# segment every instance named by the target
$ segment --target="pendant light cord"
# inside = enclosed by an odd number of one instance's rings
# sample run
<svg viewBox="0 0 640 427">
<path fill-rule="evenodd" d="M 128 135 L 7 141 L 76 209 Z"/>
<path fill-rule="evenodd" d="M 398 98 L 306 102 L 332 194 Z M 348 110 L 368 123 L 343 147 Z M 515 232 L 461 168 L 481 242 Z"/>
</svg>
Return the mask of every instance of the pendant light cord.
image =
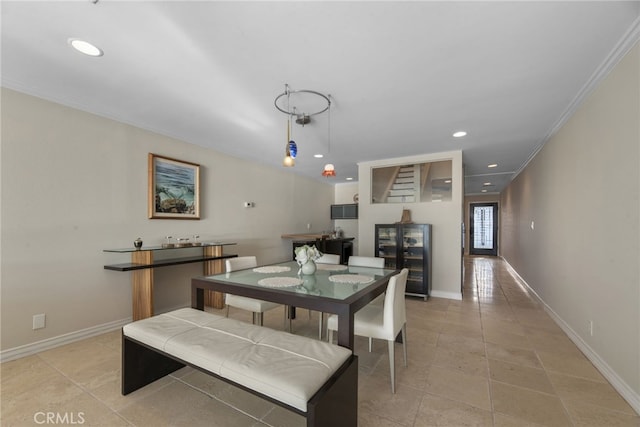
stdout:
<svg viewBox="0 0 640 427">
<path fill-rule="evenodd" d="M 331 96 L 329 93 L 328 97 L 329 99 L 328 118 L 328 154 L 330 153 L 331 135 L 331 103 L 330 98 L 331 100 Z"/>
</svg>

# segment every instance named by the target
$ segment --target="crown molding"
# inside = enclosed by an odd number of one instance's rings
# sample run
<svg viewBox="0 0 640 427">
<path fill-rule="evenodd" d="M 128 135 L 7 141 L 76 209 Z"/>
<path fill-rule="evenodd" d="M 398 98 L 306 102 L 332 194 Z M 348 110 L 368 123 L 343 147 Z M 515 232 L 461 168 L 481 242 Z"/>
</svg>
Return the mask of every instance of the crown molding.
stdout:
<svg viewBox="0 0 640 427">
<path fill-rule="evenodd" d="M 620 40 L 587 81 L 559 118 L 554 125 L 541 140 L 524 162 L 514 173 L 512 180 L 520 174 L 543 147 L 566 123 L 575 113 L 584 101 L 636 44 L 640 39 L 640 16 L 638 16 L 634 22 Z"/>
</svg>

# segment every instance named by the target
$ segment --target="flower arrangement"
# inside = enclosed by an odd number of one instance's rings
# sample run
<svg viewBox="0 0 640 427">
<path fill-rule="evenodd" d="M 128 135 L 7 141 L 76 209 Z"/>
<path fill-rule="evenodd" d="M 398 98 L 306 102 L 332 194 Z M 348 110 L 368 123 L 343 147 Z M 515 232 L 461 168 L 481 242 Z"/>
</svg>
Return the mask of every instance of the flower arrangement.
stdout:
<svg viewBox="0 0 640 427">
<path fill-rule="evenodd" d="M 303 245 L 295 249 L 295 254 L 296 262 L 301 266 L 305 264 L 310 260 L 314 261 L 320 258 L 323 254 L 314 246 Z"/>
</svg>

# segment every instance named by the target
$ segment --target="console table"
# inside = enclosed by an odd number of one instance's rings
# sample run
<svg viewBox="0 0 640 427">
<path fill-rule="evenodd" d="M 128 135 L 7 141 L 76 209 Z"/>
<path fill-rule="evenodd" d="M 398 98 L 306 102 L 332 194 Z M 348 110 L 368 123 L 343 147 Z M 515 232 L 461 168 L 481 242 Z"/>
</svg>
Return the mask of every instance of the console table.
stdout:
<svg viewBox="0 0 640 427">
<path fill-rule="evenodd" d="M 132 315 L 134 321 L 153 316 L 153 287 L 154 269 L 162 267 L 192 263 L 203 262 L 203 274 L 207 276 L 224 272 L 224 259 L 238 256 L 234 254 L 223 254 L 223 247 L 237 244 L 235 243 L 205 242 L 200 244 L 177 247 L 171 247 L 153 246 L 141 248 L 105 249 L 104 252 L 119 253 L 127 253 L 131 255 L 131 262 L 118 264 L 105 265 L 104 269 L 116 271 L 132 271 Z M 223 294 L 216 292 L 209 292 L 206 297 L 205 304 L 216 308 L 222 308 L 224 304 Z"/>
</svg>

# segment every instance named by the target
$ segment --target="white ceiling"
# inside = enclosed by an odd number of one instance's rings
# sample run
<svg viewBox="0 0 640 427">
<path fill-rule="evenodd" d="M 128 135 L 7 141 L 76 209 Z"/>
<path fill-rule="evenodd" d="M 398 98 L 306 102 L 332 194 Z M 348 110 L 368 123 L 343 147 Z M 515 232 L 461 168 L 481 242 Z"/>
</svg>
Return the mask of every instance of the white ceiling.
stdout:
<svg viewBox="0 0 640 427">
<path fill-rule="evenodd" d="M 287 82 L 292 89 L 308 89 L 332 95 L 331 114 L 317 115 L 307 126 L 291 125 L 299 152 L 293 172 L 321 179 L 322 166 L 328 161 L 335 164 L 338 176 L 328 182 L 343 183 L 348 176 L 358 180 L 357 162 L 463 149 L 466 194 L 480 193 L 486 181 L 490 192 L 499 192 L 569 115 L 611 63 L 639 32 L 640 1 L 502 2 L 333 2 L 112 1 L 2 1 L 2 85 L 7 87 L 240 157 L 281 168 L 285 145 L 287 115 L 275 110 L 274 100 Z M 70 37 L 88 40 L 103 49 L 105 55 L 96 59 L 76 52 L 66 43 Z M 467 130 L 465 139 L 452 138 L 453 131 Z M 487 169 L 489 163 L 498 163 L 498 168 Z M 323 151 L 325 159 L 311 157 Z"/>
</svg>

